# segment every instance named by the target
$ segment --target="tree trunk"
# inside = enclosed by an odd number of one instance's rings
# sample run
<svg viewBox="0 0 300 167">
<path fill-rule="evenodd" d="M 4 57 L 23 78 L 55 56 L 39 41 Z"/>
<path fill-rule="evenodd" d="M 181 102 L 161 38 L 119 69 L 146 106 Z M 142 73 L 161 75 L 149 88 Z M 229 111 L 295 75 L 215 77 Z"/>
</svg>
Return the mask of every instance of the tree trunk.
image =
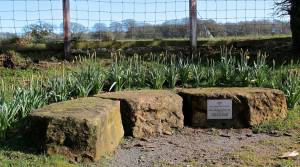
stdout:
<svg viewBox="0 0 300 167">
<path fill-rule="evenodd" d="M 292 35 L 293 43 L 293 47 L 294 51 L 295 51 L 300 54 L 300 2 L 299 0 L 295 0 L 293 1 L 292 1 L 290 13 L 291 20 L 290 20 Z"/>
</svg>

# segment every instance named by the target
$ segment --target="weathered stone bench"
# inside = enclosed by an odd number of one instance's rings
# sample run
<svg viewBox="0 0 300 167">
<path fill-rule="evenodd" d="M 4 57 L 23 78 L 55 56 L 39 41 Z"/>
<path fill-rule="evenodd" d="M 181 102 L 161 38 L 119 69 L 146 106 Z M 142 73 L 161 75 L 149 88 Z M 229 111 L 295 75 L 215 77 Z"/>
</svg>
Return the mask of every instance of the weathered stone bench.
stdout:
<svg viewBox="0 0 300 167">
<path fill-rule="evenodd" d="M 163 134 L 172 134 L 174 129 L 181 129 L 184 125 L 184 121 L 182 109 L 182 98 L 176 94 L 170 91 L 154 90 L 144 90 L 142 91 L 130 91 L 109 93 L 105 93 L 97 95 L 98 97 L 115 100 L 119 100 L 121 103 L 121 111 L 123 124 L 125 132 L 125 135 L 129 135 L 138 138 L 146 138 L 151 136 L 155 136 Z"/>
<path fill-rule="evenodd" d="M 185 119 L 185 124 L 194 127 L 202 127 L 204 128 L 208 127 L 229 128 L 227 127 L 241 128 L 253 126 L 261 123 L 265 121 L 272 121 L 279 118 L 283 118 L 287 116 L 287 108 L 286 99 L 283 92 L 278 90 L 261 88 L 199 88 L 197 89 L 178 89 L 178 94 L 183 97 L 184 101 L 183 107 Z"/>
<path fill-rule="evenodd" d="M 120 102 L 92 97 L 90 98 L 84 98 L 50 105 L 35 111 L 29 115 L 29 130 L 28 134 L 29 139 L 43 150 L 49 154 L 61 154 L 75 161 L 85 161 L 86 159 L 95 161 L 100 159 L 103 155 L 111 153 L 118 145 L 124 134 L 120 112 Z"/>
</svg>

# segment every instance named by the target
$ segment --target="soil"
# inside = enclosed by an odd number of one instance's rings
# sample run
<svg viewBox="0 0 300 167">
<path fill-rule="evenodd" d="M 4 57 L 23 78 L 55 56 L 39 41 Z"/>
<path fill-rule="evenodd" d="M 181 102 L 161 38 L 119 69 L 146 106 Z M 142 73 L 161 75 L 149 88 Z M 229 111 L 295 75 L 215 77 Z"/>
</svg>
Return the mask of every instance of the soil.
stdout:
<svg viewBox="0 0 300 167">
<path fill-rule="evenodd" d="M 127 137 L 113 156 L 105 161 L 105 165 L 113 167 L 129 167 L 172 166 L 184 166 L 188 167 L 195 166 L 286 166 L 300 166 L 300 160 L 299 156 L 293 159 L 280 159 L 279 156 L 286 152 L 297 150 L 300 151 L 300 134 L 298 130 L 297 131 L 281 133 L 274 132 L 273 134 L 253 134 L 250 129 L 226 129 L 222 130 L 212 129 L 202 129 L 184 128 L 183 130 L 172 135 L 166 135 L 158 137 L 154 137 L 149 139 L 136 139 Z"/>
</svg>

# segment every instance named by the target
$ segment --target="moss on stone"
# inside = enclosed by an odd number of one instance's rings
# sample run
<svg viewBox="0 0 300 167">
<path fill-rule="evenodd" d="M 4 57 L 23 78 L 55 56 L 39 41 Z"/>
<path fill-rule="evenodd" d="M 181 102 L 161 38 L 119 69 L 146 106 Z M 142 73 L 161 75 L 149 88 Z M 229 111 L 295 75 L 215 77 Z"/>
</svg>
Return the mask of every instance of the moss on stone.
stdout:
<svg viewBox="0 0 300 167">
<path fill-rule="evenodd" d="M 64 155 L 70 159 L 77 161 L 94 160 L 98 160 L 107 153 L 111 153 L 118 145 L 124 134 L 123 126 L 121 121 L 120 106 L 119 102 L 100 98 L 91 97 L 89 98 L 84 98 L 53 104 L 37 110 L 29 115 L 29 121 L 31 124 L 29 130 L 29 137 L 34 138 L 36 143 L 44 151 L 51 155 L 54 154 L 60 154 Z"/>
</svg>

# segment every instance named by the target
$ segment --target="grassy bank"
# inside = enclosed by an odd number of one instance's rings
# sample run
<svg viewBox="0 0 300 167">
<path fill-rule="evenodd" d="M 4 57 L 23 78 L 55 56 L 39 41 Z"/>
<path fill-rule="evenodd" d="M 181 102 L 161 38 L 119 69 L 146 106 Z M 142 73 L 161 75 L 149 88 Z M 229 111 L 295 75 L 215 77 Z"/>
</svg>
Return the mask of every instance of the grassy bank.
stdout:
<svg viewBox="0 0 300 167">
<path fill-rule="evenodd" d="M 232 45 L 238 51 L 241 49 L 248 50 L 253 56 L 260 50 L 271 55 L 269 59 L 271 62 L 274 58 L 278 63 L 293 59 L 294 54 L 290 52 L 291 37 L 287 35 L 276 35 L 272 36 L 254 36 L 234 37 L 212 38 L 214 39 L 202 38 L 198 39 L 198 49 L 201 54 L 201 57 L 218 57 L 219 53 L 218 51 L 220 47 L 225 46 L 231 47 Z M 190 55 L 189 48 L 189 41 L 186 39 L 148 39 L 143 40 L 128 40 L 106 41 L 98 41 L 80 40 L 72 41 L 72 56 L 80 54 L 84 55 L 88 51 L 96 51 L 100 56 L 109 57 L 111 52 L 121 50 L 128 55 L 132 55 L 136 53 L 141 55 L 145 54 L 166 52 L 178 54 L 179 53 L 186 56 Z M 63 43 L 60 41 L 48 43 L 34 43 L 23 42 L 19 40 L 4 41 L 0 42 L 0 50 L 6 51 L 11 50 L 17 52 L 24 58 L 29 58 L 33 60 L 48 60 L 53 58 L 60 59 L 63 57 Z"/>
<path fill-rule="evenodd" d="M 183 87 L 187 88 L 198 87 L 263 87 L 279 89 L 285 93 L 290 111 L 286 119 L 273 122 L 268 122 L 253 128 L 253 131 L 259 133 L 265 132 L 270 133 L 274 131 L 284 131 L 288 130 L 299 129 L 300 118 L 299 113 L 300 92 L 299 65 L 294 63 L 282 65 L 271 64 L 267 63 L 267 55 L 260 52 L 254 57 L 247 51 L 240 51 L 238 56 L 234 55 L 232 49 L 223 47 L 220 51 L 219 60 L 207 59 L 201 59 L 196 57 L 188 58 L 166 53 L 162 54 L 137 55 L 130 57 L 125 56 L 120 53 L 112 53 L 112 63 L 108 66 L 103 66 L 98 58 L 92 56 L 88 59 L 81 59 L 69 66 L 63 65 L 47 68 L 10 69 L 0 68 L 1 83 L 0 98 L 0 128 L 1 136 L 5 143 L 9 138 L 12 129 L 18 128 L 17 124 L 23 120 L 33 110 L 48 104 L 82 97 L 91 96 L 101 91 L 115 91 L 145 89 L 173 89 L 177 87 Z M 61 157 L 48 157 L 44 155 L 36 155 L 29 151 L 29 153 L 14 151 L 13 147 L 2 147 L 0 151 L 0 160 L 9 166 L 18 166 L 22 161 L 26 165 L 40 164 L 44 163 L 50 166 L 63 166 L 74 165 L 65 160 Z"/>
</svg>

